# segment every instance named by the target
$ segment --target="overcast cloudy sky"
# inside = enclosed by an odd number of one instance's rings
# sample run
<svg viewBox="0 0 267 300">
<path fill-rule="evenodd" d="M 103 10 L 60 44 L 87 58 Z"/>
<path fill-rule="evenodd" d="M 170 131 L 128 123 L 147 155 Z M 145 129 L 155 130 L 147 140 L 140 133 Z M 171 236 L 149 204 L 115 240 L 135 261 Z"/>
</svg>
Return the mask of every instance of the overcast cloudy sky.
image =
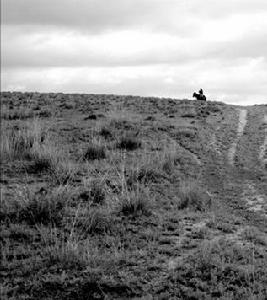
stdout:
<svg viewBox="0 0 267 300">
<path fill-rule="evenodd" d="M 53 92 L 106 93 L 183 98 L 191 98 L 193 91 L 203 88 L 209 99 L 239 104 L 267 103 L 267 0 L 87 0 L 1 0 L 2 35 L 1 42 L 2 90 Z"/>
</svg>

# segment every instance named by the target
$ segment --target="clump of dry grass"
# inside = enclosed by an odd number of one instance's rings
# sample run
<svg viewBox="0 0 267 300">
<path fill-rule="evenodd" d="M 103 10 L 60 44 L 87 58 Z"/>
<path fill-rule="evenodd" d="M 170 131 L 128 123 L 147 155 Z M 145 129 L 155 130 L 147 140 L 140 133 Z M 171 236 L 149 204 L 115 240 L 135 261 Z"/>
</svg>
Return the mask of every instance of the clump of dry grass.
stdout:
<svg viewBox="0 0 267 300">
<path fill-rule="evenodd" d="M 104 159 L 106 158 L 106 154 L 105 147 L 102 145 L 101 145 L 98 143 L 91 142 L 87 147 L 83 155 L 83 159 L 86 160 L 95 160 Z"/>
<path fill-rule="evenodd" d="M 127 174 L 127 183 L 129 187 L 131 187 L 137 184 L 142 184 L 148 186 L 151 184 L 161 184 L 165 182 L 169 182 L 176 177 L 177 181 L 178 172 L 177 168 L 178 162 L 179 164 L 177 155 L 170 151 L 169 153 L 168 151 L 163 153 L 156 153 L 152 155 L 150 154 L 143 153 L 141 157 L 136 158 L 133 162 L 133 166 L 130 166 L 126 172 Z"/>
<path fill-rule="evenodd" d="M 1 149 L 2 159 L 8 161 L 28 159 L 32 159 L 32 150 L 33 146 L 40 145 L 44 141 L 46 133 L 42 127 L 38 120 L 35 120 L 25 128 L 7 130 L 3 130 L 1 138 Z"/>
<path fill-rule="evenodd" d="M 82 235 L 93 234 L 104 234 L 111 231 L 113 223 L 112 222 L 112 218 L 109 210 L 105 207 L 93 207 L 89 205 L 87 207 L 83 208 L 78 212 L 77 219 L 75 223 L 75 226 Z"/>
<path fill-rule="evenodd" d="M 91 202 L 96 205 L 102 205 L 105 203 L 106 195 L 105 183 L 104 180 L 99 180 L 95 179 L 90 181 L 89 182 L 85 180 L 84 185 L 84 189 L 79 195 L 79 199 L 83 200 L 85 202 Z"/>
<path fill-rule="evenodd" d="M 25 128 L 9 130 L 11 131 L 6 130 L 2 136 L 1 143 L 1 149 L 2 161 L 9 162 L 14 162 L 14 160 L 27 161 L 26 167 L 26 171 L 30 173 L 39 173 L 45 171 L 49 171 L 51 175 L 51 179 L 58 184 L 65 184 L 73 179 L 77 171 L 76 165 L 70 161 L 67 154 L 57 146 L 53 140 L 48 137 L 46 130 L 42 127 L 41 123 L 37 118 Z"/>
<path fill-rule="evenodd" d="M 149 215 L 151 214 L 152 204 L 152 196 L 150 193 L 149 189 L 145 187 L 140 185 L 133 189 L 129 190 L 124 190 L 121 194 L 119 198 L 118 207 L 118 211 L 124 215 L 129 216 L 134 216 Z"/>
<path fill-rule="evenodd" d="M 76 175 L 78 172 L 78 167 L 75 163 L 71 161 L 66 157 L 62 156 L 64 155 L 62 152 L 62 155 L 54 157 L 55 158 L 51 160 L 51 167 L 50 171 L 51 177 L 51 181 L 59 185 L 65 185 L 70 183 L 74 180 Z"/>
<path fill-rule="evenodd" d="M 208 200 L 205 192 L 204 191 L 196 181 L 190 180 L 186 180 L 188 181 L 182 181 L 180 184 L 178 196 L 179 197 L 178 202 L 178 208 L 181 209 L 190 208 L 194 210 L 201 211 L 205 211 L 208 207 Z"/>
<path fill-rule="evenodd" d="M 129 151 L 137 150 L 135 149 L 141 148 L 142 143 L 141 142 L 138 138 L 134 136 L 133 136 L 128 135 L 121 137 L 119 141 L 117 143 L 117 148 Z"/>
<path fill-rule="evenodd" d="M 64 216 L 64 209 L 68 204 L 70 200 L 70 191 L 68 186 L 61 186 L 46 193 L 37 193 L 31 190 L 27 187 L 21 190 L 16 191 L 14 201 L 11 203 L 2 203 L 4 204 L 1 210 L 2 217 L 9 219 L 14 222 L 24 222 L 30 225 L 43 224 L 43 225 L 60 226 Z"/>
<path fill-rule="evenodd" d="M 132 187 L 138 184 L 148 185 L 152 183 L 158 183 L 160 182 L 166 177 L 164 173 L 159 170 L 155 165 L 151 164 L 146 164 L 148 165 L 144 165 L 140 167 L 142 168 L 130 170 L 127 180 L 127 186 Z"/>
<path fill-rule="evenodd" d="M 109 139 L 113 138 L 113 134 L 111 130 L 110 129 L 106 127 L 102 127 L 100 131 L 99 130 L 99 135 L 105 138 L 105 139 Z"/>
</svg>

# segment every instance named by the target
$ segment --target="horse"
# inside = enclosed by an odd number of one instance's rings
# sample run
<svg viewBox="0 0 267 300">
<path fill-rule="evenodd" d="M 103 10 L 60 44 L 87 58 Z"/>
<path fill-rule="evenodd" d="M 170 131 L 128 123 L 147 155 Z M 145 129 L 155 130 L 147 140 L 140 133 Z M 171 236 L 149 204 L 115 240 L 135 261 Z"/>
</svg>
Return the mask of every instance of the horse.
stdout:
<svg viewBox="0 0 267 300">
<path fill-rule="evenodd" d="M 193 95 L 193 97 L 197 99 L 198 100 L 206 101 L 206 96 L 203 94 L 199 94 L 194 92 Z"/>
</svg>

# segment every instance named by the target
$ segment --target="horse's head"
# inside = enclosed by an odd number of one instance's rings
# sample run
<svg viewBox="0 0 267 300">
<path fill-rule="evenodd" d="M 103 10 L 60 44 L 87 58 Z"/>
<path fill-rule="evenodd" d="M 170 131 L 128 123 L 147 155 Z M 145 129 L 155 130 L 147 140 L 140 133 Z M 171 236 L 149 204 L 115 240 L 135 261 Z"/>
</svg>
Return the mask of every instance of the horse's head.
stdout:
<svg viewBox="0 0 267 300">
<path fill-rule="evenodd" d="M 194 92 L 192 97 L 196 97 L 197 94 Z"/>
</svg>

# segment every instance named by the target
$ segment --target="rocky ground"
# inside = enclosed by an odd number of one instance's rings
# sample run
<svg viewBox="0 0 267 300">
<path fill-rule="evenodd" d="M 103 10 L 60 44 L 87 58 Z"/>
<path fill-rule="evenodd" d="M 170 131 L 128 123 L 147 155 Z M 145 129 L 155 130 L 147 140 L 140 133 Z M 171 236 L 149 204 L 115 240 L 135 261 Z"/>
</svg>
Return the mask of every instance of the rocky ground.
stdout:
<svg viewBox="0 0 267 300">
<path fill-rule="evenodd" d="M 210 102 L 109 95 L 80 95 L 21 93 L 1 93 L 1 268 L 1 299 L 267 299 L 267 105 L 242 107 L 232 106 L 217 102 Z"/>
</svg>

